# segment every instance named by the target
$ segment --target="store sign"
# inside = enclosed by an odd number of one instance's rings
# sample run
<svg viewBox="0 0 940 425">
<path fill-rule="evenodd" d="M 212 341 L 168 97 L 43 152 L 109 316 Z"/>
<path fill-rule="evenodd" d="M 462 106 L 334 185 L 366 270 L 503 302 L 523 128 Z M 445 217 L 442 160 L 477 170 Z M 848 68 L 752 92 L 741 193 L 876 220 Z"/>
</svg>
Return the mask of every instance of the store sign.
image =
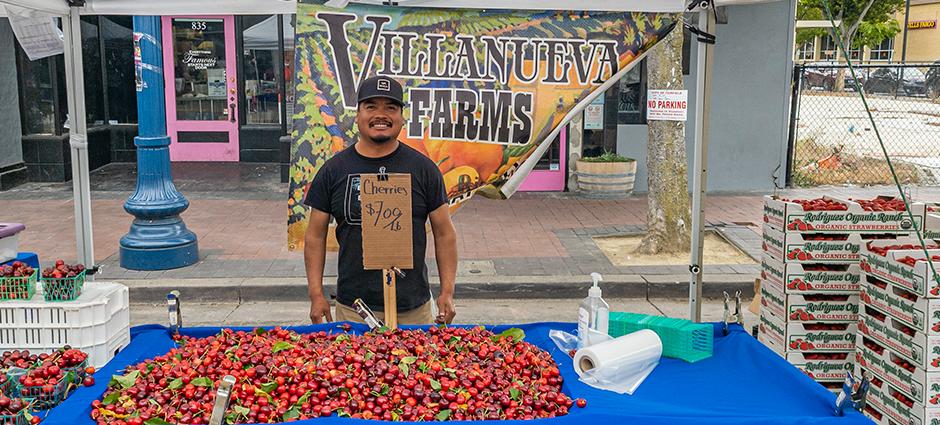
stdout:
<svg viewBox="0 0 940 425">
<path fill-rule="evenodd" d="M 584 115 L 583 128 L 586 130 L 602 130 L 604 127 L 604 106 L 605 98 L 603 93 L 596 98 L 585 108 Z"/>
<path fill-rule="evenodd" d="M 207 70 L 207 95 L 211 97 L 220 97 L 224 98 L 226 95 L 226 73 L 224 68 L 212 68 Z"/>
<path fill-rule="evenodd" d="M 647 103 L 647 120 L 687 121 L 688 95 L 688 90 L 652 90 L 648 90 Z"/>
<path fill-rule="evenodd" d="M 203 50 L 189 50 L 183 54 L 182 63 L 191 68 L 197 70 L 204 70 L 217 67 L 216 66 L 218 59 L 211 51 Z"/>
<path fill-rule="evenodd" d="M 10 24 L 18 42 L 31 61 L 64 53 L 63 32 L 58 28 L 54 15 L 10 5 L 5 5 Z"/>
<path fill-rule="evenodd" d="M 912 30 L 923 29 L 929 29 L 937 27 L 937 20 L 919 20 L 917 21 L 910 21 L 908 24 L 908 29 Z"/>
<path fill-rule="evenodd" d="M 289 208 L 289 249 L 301 248 L 307 211 L 302 202 L 306 188 L 321 165 L 337 151 L 355 142 L 359 136 L 355 128 L 358 82 L 377 74 L 394 78 L 404 86 L 406 123 L 398 139 L 429 157 L 441 170 L 452 210 L 480 190 L 495 194 L 519 169 L 540 159 L 532 154 L 543 151 L 552 141 L 551 135 L 565 123 L 570 112 L 578 113 L 588 106 L 586 99 L 608 81 L 623 76 L 635 61 L 674 27 L 675 14 L 617 12 L 439 9 L 382 6 L 352 3 L 341 9 L 328 7 L 318 0 L 302 0 L 298 3 L 295 49 L 295 106 Z"/>
</svg>

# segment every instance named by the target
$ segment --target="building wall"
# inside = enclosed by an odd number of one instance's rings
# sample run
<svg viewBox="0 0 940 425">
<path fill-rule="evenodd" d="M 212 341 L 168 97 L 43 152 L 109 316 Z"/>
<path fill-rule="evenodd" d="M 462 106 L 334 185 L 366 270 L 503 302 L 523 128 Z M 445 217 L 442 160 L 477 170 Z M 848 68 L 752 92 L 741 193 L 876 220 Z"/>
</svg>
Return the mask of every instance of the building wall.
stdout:
<svg viewBox="0 0 940 425">
<path fill-rule="evenodd" d="M 19 109 L 17 77 L 14 42 L 14 35 L 8 20 L 3 17 L 0 21 L 0 168 L 23 162 L 23 155 L 21 143 L 21 127 Z"/>
<path fill-rule="evenodd" d="M 908 62 L 932 62 L 940 60 L 940 1 L 935 0 L 927 1 L 912 0 L 911 4 L 909 21 L 936 21 L 937 23 L 933 28 L 915 29 L 908 31 L 907 52 L 906 58 Z M 903 31 L 896 36 L 895 40 L 894 59 L 900 62 L 903 43 Z M 903 6 L 896 16 L 903 29 L 904 17 Z"/>
<path fill-rule="evenodd" d="M 715 32 L 717 39 L 714 56 L 711 96 L 707 188 L 709 192 L 772 191 L 775 185 L 784 185 L 792 59 L 792 0 L 753 5 L 727 7 L 727 24 L 719 24 Z M 638 160 L 635 192 L 647 192 L 646 141 L 647 125 L 622 125 L 618 127 L 617 152 Z M 686 142 L 691 186 L 694 134 L 694 112 L 698 98 L 695 92 L 696 44 L 693 37 L 690 75 L 684 78 L 685 87 L 689 90 L 689 120 L 686 127 Z"/>
</svg>

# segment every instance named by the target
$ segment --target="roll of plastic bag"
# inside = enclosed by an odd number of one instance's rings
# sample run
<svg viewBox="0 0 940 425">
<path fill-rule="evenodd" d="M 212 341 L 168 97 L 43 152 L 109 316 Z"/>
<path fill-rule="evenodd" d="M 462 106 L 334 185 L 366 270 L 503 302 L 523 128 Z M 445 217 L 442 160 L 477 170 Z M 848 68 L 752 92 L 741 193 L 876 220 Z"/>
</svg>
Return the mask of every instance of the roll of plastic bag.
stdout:
<svg viewBox="0 0 940 425">
<path fill-rule="evenodd" d="M 641 330 L 612 340 L 585 347 L 577 351 L 574 358 L 574 367 L 581 381 L 595 388 L 612 391 L 622 394 L 632 394 L 658 364 L 662 354 L 662 342 L 658 335 L 650 330 Z"/>
</svg>

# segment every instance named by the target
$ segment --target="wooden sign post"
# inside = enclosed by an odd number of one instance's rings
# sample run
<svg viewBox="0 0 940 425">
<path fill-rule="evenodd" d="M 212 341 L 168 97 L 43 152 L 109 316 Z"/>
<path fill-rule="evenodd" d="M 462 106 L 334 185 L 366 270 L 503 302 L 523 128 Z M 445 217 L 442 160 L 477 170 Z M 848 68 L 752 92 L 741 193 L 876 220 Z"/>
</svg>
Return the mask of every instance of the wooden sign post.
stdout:
<svg viewBox="0 0 940 425">
<path fill-rule="evenodd" d="M 363 265 L 366 270 L 382 270 L 382 281 L 384 297 L 385 325 L 392 329 L 397 329 L 397 304 L 396 271 L 413 269 L 412 210 L 411 174 L 381 174 L 362 174 L 360 181 L 360 197 L 361 213 Z"/>
</svg>

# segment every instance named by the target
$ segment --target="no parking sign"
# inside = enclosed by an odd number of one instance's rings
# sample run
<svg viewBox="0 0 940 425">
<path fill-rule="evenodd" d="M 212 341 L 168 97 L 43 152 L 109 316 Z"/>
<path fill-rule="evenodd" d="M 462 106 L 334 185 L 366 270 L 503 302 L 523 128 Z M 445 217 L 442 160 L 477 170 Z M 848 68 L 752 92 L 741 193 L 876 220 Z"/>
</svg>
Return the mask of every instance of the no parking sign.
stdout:
<svg viewBox="0 0 940 425">
<path fill-rule="evenodd" d="M 647 105 L 647 120 L 687 121 L 688 94 L 687 90 L 652 90 L 648 90 Z"/>
</svg>

